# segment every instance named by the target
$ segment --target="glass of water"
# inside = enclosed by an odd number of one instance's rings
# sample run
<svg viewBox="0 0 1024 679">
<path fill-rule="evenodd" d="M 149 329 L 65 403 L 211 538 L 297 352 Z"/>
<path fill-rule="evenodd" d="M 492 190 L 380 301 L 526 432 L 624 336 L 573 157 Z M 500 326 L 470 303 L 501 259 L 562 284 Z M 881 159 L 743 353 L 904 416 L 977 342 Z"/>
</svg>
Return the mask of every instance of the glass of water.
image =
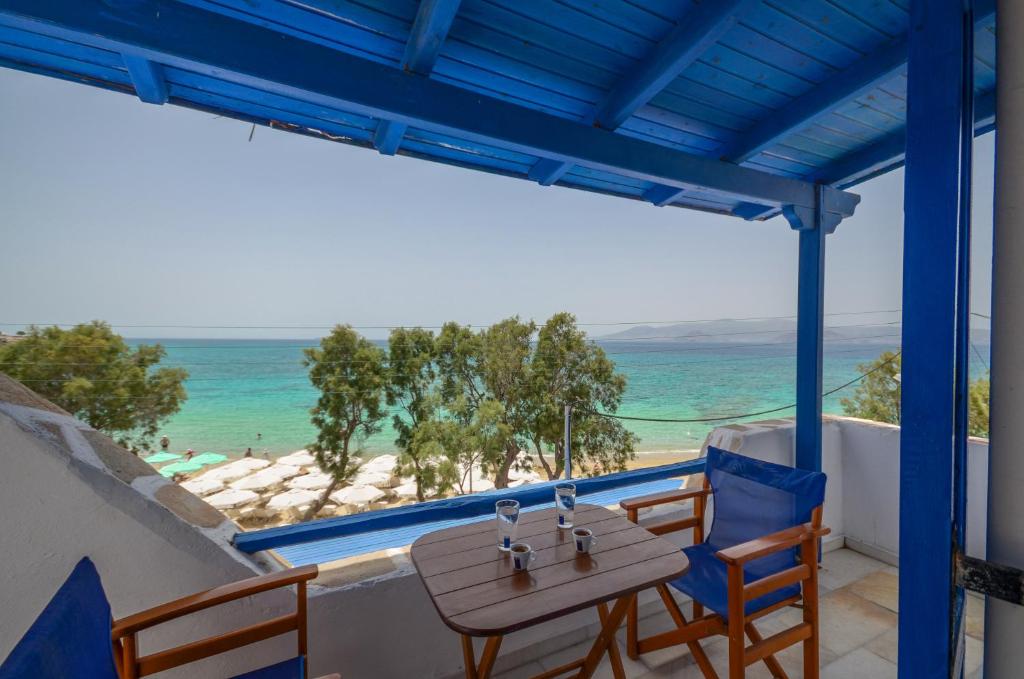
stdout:
<svg viewBox="0 0 1024 679">
<path fill-rule="evenodd" d="M 573 526 L 576 491 L 575 485 L 571 483 L 560 483 L 555 486 L 555 502 L 557 514 L 557 527 L 567 529 Z"/>
<path fill-rule="evenodd" d="M 495 507 L 496 507 L 497 541 L 498 549 L 502 551 L 508 551 L 513 543 L 516 542 L 518 521 L 520 510 L 520 503 L 515 500 L 506 500 L 497 501 Z"/>
</svg>

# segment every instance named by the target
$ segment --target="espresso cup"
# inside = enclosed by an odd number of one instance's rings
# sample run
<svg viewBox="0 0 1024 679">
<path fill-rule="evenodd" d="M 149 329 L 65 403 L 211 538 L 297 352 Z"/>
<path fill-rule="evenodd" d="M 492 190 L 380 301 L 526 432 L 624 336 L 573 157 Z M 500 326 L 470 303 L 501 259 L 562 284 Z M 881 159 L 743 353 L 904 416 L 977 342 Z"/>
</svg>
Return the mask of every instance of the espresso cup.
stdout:
<svg viewBox="0 0 1024 679">
<path fill-rule="evenodd" d="M 515 571 L 525 571 L 529 568 L 536 556 L 529 544 L 517 542 L 510 545 L 509 554 L 512 562 L 512 566 Z"/>
<path fill-rule="evenodd" d="M 576 552 L 580 554 L 588 554 L 591 548 L 597 541 L 590 529 L 586 528 L 574 528 L 572 534 L 575 546 Z"/>
</svg>

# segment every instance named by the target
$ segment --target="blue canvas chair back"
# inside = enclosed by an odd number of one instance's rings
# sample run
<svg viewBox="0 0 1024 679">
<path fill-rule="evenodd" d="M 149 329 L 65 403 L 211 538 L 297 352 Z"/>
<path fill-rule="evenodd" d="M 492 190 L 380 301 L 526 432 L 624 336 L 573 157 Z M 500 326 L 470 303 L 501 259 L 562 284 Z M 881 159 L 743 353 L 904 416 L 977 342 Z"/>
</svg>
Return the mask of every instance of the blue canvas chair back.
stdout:
<svg viewBox="0 0 1024 679">
<path fill-rule="evenodd" d="M 117 679 L 111 639 L 111 610 L 95 567 L 89 558 L 83 558 L 0 667 L 0 679 L 24 679 L 28 677 L 42 679 L 73 677 L 80 679 Z"/>
<path fill-rule="evenodd" d="M 810 521 L 813 509 L 823 504 L 827 477 L 824 473 L 797 469 L 752 458 L 709 446 L 706 464 L 706 473 L 712 489 L 714 499 L 713 522 L 705 543 L 717 551 Z M 757 570 L 761 572 L 773 572 L 793 565 L 794 550 L 761 559 Z"/>
</svg>

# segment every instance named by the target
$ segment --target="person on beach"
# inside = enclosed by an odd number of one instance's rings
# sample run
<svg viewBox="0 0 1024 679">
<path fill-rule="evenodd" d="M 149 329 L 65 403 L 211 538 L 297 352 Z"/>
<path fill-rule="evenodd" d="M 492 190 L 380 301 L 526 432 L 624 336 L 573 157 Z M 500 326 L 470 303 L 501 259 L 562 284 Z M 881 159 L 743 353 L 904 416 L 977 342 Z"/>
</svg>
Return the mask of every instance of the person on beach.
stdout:
<svg viewBox="0 0 1024 679">
<path fill-rule="evenodd" d="M 186 451 L 185 458 L 186 461 L 191 460 L 194 455 L 194 450 L 190 448 Z"/>
<path fill-rule="evenodd" d="M 163 451 L 166 452 L 168 451 L 170 443 L 169 437 L 167 435 L 163 435 L 160 440 L 160 446 Z"/>
<path fill-rule="evenodd" d="M 249 458 L 253 457 L 252 447 L 248 447 L 244 455 L 245 458 Z"/>
<path fill-rule="evenodd" d="M 258 432 L 256 437 L 258 442 L 259 441 L 260 441 L 262 437 L 262 434 Z"/>
</svg>

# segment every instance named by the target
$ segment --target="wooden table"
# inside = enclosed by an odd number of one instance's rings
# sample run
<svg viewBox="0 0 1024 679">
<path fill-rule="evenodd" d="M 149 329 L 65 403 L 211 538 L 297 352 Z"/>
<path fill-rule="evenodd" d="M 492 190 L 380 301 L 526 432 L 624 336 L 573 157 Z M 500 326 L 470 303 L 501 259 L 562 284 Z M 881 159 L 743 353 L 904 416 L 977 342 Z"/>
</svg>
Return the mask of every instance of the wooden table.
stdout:
<svg viewBox="0 0 1024 679">
<path fill-rule="evenodd" d="M 593 529 L 597 541 L 589 555 L 576 555 L 570 531 L 557 529 L 554 508 L 520 514 L 517 541 L 529 543 L 537 555 L 528 572 L 514 572 L 507 553 L 498 551 L 495 521 L 483 521 L 434 532 L 420 537 L 411 547 L 411 557 L 439 614 L 449 627 L 461 634 L 467 679 L 489 679 L 503 635 L 586 608 L 596 607 L 602 626 L 588 656 L 538 675 L 533 679 L 545 679 L 577 669 L 579 678 L 588 679 L 608 651 L 616 679 L 626 679 L 615 634 L 637 592 L 682 576 L 690 566 L 680 548 L 600 506 L 580 504 L 575 509 L 575 525 Z M 487 637 L 479 666 L 476 661 L 471 637 Z M 615 600 L 610 612 L 606 603 Z"/>
</svg>

